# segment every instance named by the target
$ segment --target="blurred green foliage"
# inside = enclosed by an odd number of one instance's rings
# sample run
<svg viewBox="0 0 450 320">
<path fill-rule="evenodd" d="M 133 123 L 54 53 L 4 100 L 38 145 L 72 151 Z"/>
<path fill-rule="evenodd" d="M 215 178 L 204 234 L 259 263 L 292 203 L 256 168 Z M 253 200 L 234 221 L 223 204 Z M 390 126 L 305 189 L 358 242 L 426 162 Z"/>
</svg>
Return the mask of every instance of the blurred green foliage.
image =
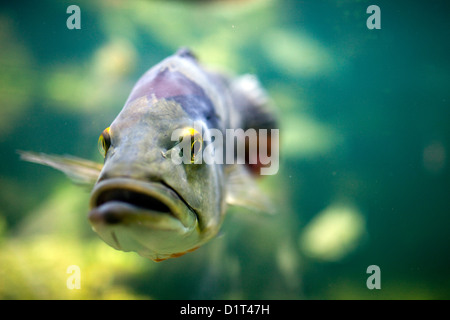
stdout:
<svg viewBox="0 0 450 320">
<path fill-rule="evenodd" d="M 76 1 L 81 9 L 81 30 L 66 29 L 67 7 L 73 2 L 44 0 L 2 3 L 0 13 L 0 162 L 0 299 L 167 299 L 208 298 L 269 299 L 441 299 L 450 297 L 450 242 L 448 206 L 450 128 L 449 27 L 446 2 L 377 1 L 382 11 L 382 30 L 367 30 L 366 25 L 368 1 L 284 1 L 268 0 L 218 1 Z M 73 155 L 102 161 L 96 147 L 98 135 L 115 118 L 137 78 L 150 67 L 182 46 L 191 47 L 203 63 L 232 73 L 256 73 L 275 102 L 281 125 L 281 162 L 279 175 L 261 180 L 262 187 L 279 208 L 276 216 L 260 216 L 232 207 L 219 237 L 193 253 L 161 263 L 153 263 L 134 254 L 115 251 L 102 242 L 91 230 L 87 220 L 89 191 L 73 186 L 60 172 L 19 161 L 15 149 Z M 373 264 L 381 267 L 382 290 L 366 289 L 366 267 Z M 67 289 L 68 266 L 79 265 L 81 272 L 81 289 Z"/>
</svg>

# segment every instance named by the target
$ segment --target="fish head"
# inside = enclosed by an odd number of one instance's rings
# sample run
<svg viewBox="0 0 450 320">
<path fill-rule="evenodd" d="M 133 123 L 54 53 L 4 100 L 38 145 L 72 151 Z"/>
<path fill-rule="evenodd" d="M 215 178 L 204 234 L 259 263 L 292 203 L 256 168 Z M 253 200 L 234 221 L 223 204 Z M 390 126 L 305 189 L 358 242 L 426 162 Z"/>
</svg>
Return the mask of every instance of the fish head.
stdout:
<svg viewBox="0 0 450 320">
<path fill-rule="evenodd" d="M 124 108 L 101 138 L 105 151 L 105 163 L 91 194 L 89 220 L 93 228 L 106 243 L 119 250 L 136 252 L 143 256 L 159 261 L 178 256 L 193 250 L 216 235 L 220 227 L 225 209 L 223 172 L 220 164 L 192 163 L 176 163 L 171 155 L 179 153 L 179 139 L 173 139 L 173 132 L 192 132 L 193 119 L 187 114 L 177 102 L 164 99 L 149 98 L 144 96 L 126 104 Z M 209 129 L 203 125 L 204 131 Z"/>
</svg>

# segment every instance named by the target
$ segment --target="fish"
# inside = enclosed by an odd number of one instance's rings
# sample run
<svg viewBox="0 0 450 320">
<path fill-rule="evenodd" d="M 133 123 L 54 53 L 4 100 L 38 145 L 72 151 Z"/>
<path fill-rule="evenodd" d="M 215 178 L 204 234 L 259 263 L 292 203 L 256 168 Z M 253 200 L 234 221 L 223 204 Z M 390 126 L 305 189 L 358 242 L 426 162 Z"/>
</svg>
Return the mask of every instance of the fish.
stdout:
<svg viewBox="0 0 450 320">
<path fill-rule="evenodd" d="M 100 135 L 98 143 L 104 158 L 103 164 L 72 156 L 62 156 L 26 151 L 18 151 L 22 160 L 49 166 L 63 172 L 76 183 L 93 188 L 90 194 L 88 218 L 93 230 L 111 247 L 126 252 L 133 251 L 156 262 L 178 257 L 195 250 L 218 235 L 229 206 L 234 205 L 249 208 L 256 212 L 274 213 L 274 207 L 269 197 L 261 192 L 257 182 L 270 154 L 278 144 L 278 123 L 273 103 L 255 75 L 246 74 L 237 76 L 203 66 L 190 49 L 181 48 L 145 72 L 136 83 L 122 109 L 114 120 Z M 225 133 L 232 129 L 261 129 L 269 134 L 257 136 L 256 144 L 270 145 L 265 161 L 260 155 L 245 154 L 245 159 L 231 163 L 223 161 L 231 152 L 236 160 L 243 155 L 206 140 L 208 132 Z M 199 152 L 208 149 L 219 157 L 212 164 L 198 163 Z M 237 134 L 234 138 L 244 145 L 246 151 L 255 153 L 256 148 L 249 148 L 249 138 Z M 184 156 L 183 150 L 187 150 L 187 162 L 175 163 L 174 158 Z M 179 149 L 182 141 L 187 148 Z"/>
</svg>

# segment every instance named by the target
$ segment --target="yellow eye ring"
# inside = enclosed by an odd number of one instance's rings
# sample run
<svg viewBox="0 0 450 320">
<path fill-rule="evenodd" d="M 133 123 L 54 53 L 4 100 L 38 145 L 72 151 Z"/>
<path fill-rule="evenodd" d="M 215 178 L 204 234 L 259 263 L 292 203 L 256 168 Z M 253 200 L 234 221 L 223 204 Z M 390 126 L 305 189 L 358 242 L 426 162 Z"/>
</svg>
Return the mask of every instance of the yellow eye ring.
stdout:
<svg viewBox="0 0 450 320">
<path fill-rule="evenodd" d="M 106 154 L 111 144 L 110 129 L 110 127 L 109 127 L 105 129 L 99 137 L 98 142 L 98 146 L 99 152 L 104 156 L 102 157 L 106 157 Z"/>
<path fill-rule="evenodd" d="M 201 135 L 198 131 L 193 128 L 185 128 L 182 132 L 182 133 L 179 140 L 181 142 L 184 138 L 185 137 L 189 137 L 190 135 L 191 156 L 190 163 L 194 165 L 195 159 L 198 154 L 202 149 L 203 145 L 203 140 Z"/>
</svg>

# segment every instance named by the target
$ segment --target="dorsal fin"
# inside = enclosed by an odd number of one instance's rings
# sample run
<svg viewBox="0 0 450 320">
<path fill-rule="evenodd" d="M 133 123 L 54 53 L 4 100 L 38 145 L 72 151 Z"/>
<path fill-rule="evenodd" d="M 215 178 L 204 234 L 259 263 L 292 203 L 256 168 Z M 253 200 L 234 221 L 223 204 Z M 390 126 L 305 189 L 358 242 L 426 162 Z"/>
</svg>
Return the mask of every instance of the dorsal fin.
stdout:
<svg viewBox="0 0 450 320">
<path fill-rule="evenodd" d="M 275 114 L 273 110 L 272 102 L 256 76 L 248 74 L 245 74 L 233 80 L 232 87 L 233 92 L 241 113 L 243 114 L 245 121 L 245 129 L 249 128 L 260 129 L 272 129 L 277 128 L 277 122 Z"/>
<path fill-rule="evenodd" d="M 180 56 L 181 57 L 185 57 L 193 59 L 196 61 L 198 61 L 197 57 L 196 56 L 192 51 L 192 50 L 186 47 L 182 47 L 177 50 L 176 55 Z"/>
</svg>

